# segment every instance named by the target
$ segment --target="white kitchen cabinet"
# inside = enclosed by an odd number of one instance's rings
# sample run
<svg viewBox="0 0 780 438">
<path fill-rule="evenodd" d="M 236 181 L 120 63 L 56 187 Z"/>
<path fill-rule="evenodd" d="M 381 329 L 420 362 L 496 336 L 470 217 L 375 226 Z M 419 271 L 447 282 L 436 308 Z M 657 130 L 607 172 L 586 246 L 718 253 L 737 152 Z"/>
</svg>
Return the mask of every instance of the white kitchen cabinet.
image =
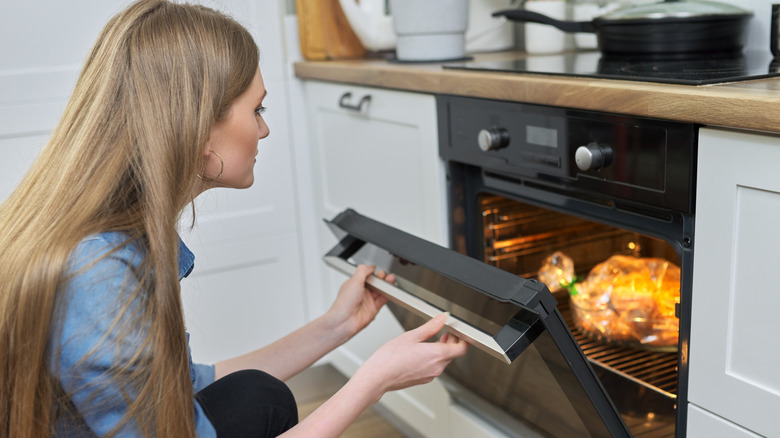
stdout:
<svg viewBox="0 0 780 438">
<path fill-rule="evenodd" d="M 310 113 L 310 135 L 314 165 L 319 187 L 317 199 L 321 213 L 329 218 L 348 206 L 369 217 L 381 218 L 382 222 L 431 241 L 443 244 L 446 238 L 444 210 L 445 198 L 443 164 L 438 155 L 438 140 L 435 98 L 431 95 L 309 81 L 304 86 Z M 365 100 L 362 109 L 345 107 L 350 105 L 358 107 L 360 100 Z M 328 234 L 325 247 L 329 247 L 332 242 Z"/>
<path fill-rule="evenodd" d="M 311 169 L 318 224 L 318 243 L 310 249 L 322 255 L 338 242 L 320 218 L 330 219 L 348 207 L 368 216 L 433 242 L 445 245 L 446 227 L 443 165 L 438 156 L 435 98 L 429 95 L 318 82 L 305 82 L 304 89 L 310 129 L 309 136 Z M 427 385 L 386 394 L 382 401 L 383 405 L 426 437 L 447 436 L 448 394 L 437 381 Z M 404 331 L 388 310 L 383 309 L 370 326 L 330 356 L 331 361 L 343 374 L 350 375 L 382 344 Z M 323 267 L 321 271 L 326 303 L 332 302 L 340 285 L 347 277 Z"/>
<path fill-rule="evenodd" d="M 0 202 L 6 199 L 17 185 L 42 148 L 56 124 L 72 91 L 82 62 L 103 25 L 120 4 L 120 0 L 113 0 L 95 3 L 87 0 L 75 0 L 71 2 L 52 2 L 44 7 L 38 2 L 5 2 L 0 13 L 0 153 L 2 157 L 0 167 Z"/>
<path fill-rule="evenodd" d="M 699 135 L 694 271 L 689 370 L 689 413 L 688 436 L 733 436 L 730 422 L 762 436 L 776 436 L 780 430 L 780 339 L 775 331 L 780 302 L 776 280 L 780 259 L 780 171 L 780 137 L 710 129 L 701 129 Z M 727 421 L 700 421 L 704 411 Z M 720 433 L 713 433 L 718 424 Z"/>
<path fill-rule="evenodd" d="M 688 431 L 687 436 L 692 438 L 699 437 L 757 438 L 761 437 L 724 419 L 702 409 L 690 403 L 688 411 Z"/>
</svg>

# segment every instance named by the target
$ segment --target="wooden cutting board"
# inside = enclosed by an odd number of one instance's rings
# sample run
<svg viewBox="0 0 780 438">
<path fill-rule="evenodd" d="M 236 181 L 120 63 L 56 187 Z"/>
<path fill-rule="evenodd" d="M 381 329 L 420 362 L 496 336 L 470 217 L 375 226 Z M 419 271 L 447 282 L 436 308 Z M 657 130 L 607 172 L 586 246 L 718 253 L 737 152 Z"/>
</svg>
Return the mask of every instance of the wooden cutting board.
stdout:
<svg viewBox="0 0 780 438">
<path fill-rule="evenodd" d="M 308 60 L 319 60 L 357 58 L 364 56 L 365 49 L 353 31 L 337 0 L 296 0 L 300 47 L 303 57 Z"/>
</svg>

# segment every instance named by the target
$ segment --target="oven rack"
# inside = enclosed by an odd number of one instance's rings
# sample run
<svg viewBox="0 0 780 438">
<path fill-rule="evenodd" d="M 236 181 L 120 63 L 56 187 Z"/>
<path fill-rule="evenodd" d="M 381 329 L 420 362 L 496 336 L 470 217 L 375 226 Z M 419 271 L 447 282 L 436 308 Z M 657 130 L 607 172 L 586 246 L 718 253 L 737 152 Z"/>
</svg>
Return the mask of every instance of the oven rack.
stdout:
<svg viewBox="0 0 780 438">
<path fill-rule="evenodd" d="M 584 333 L 574 325 L 567 299 L 566 301 L 559 300 L 559 309 L 583 352 L 590 361 L 600 366 L 661 394 L 665 397 L 676 398 L 677 390 L 677 364 L 678 358 L 676 352 L 663 352 L 630 348 L 608 343 L 594 339 Z"/>
<path fill-rule="evenodd" d="M 636 438 L 667 438 L 675 435 L 675 420 L 674 409 L 676 405 L 678 382 L 677 364 L 678 358 L 677 352 L 664 352 L 635 349 L 607 343 L 593 338 L 585 334 L 574 325 L 569 305 L 568 297 L 557 296 L 559 310 L 583 352 L 599 375 L 608 392 L 618 406 L 624 421 Z M 645 393 L 642 409 L 632 404 L 636 402 L 639 391 Z M 609 372 L 598 372 L 601 367 Z M 614 380 L 622 380 L 616 384 Z M 633 414 L 641 411 L 640 415 Z"/>
</svg>

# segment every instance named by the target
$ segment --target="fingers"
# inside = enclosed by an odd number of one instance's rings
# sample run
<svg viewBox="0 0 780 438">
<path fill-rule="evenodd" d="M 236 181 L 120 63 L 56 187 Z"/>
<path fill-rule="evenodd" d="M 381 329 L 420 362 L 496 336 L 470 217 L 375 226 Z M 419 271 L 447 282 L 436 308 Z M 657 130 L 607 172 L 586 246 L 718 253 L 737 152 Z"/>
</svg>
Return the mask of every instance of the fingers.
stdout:
<svg viewBox="0 0 780 438">
<path fill-rule="evenodd" d="M 439 340 L 439 343 L 445 346 L 449 360 L 462 356 L 465 354 L 469 346 L 468 342 L 461 339 L 457 336 L 446 331 Z"/>
<path fill-rule="evenodd" d="M 408 333 L 413 336 L 416 341 L 420 342 L 428 340 L 444 328 L 446 321 L 449 316 L 449 312 L 443 312 L 416 329 L 412 330 Z M 469 343 L 446 331 L 439 340 L 439 343 L 450 346 L 454 346 L 451 350 L 454 357 L 464 355 Z"/>
<path fill-rule="evenodd" d="M 468 349 L 469 345 L 467 342 L 451 334 L 447 333 L 446 340 L 444 335 L 439 343 L 443 345 L 448 349 L 449 358 L 452 359 L 465 355 Z"/>
<path fill-rule="evenodd" d="M 370 275 L 374 273 L 376 266 L 370 265 L 358 264 L 354 273 L 352 277 L 364 283 Z M 379 269 L 375 274 L 378 278 L 383 280 L 389 283 L 395 283 L 395 276 L 392 274 L 388 274 L 385 270 Z"/>
<path fill-rule="evenodd" d="M 428 343 L 424 343 L 420 345 L 428 352 L 422 354 L 422 350 L 418 350 L 418 364 L 423 364 L 426 360 L 430 363 L 427 372 L 423 377 L 429 381 L 433 378 L 439 376 L 444 370 L 453 360 L 466 354 L 468 347 L 468 343 L 451 334 L 448 334 L 446 342 Z"/>
<path fill-rule="evenodd" d="M 362 282 L 365 282 L 368 277 L 374 272 L 376 266 L 366 265 L 361 264 L 357 266 L 355 271 L 352 277 L 357 279 Z"/>
<path fill-rule="evenodd" d="M 457 335 L 447 332 L 445 332 L 442 336 L 439 341 L 441 343 L 451 343 L 456 344 L 462 342 L 466 342 L 458 337 Z"/>
<path fill-rule="evenodd" d="M 387 297 L 381 294 L 374 292 L 370 291 L 373 302 L 377 309 L 381 308 L 383 306 L 387 303 L 388 299 Z"/>
<path fill-rule="evenodd" d="M 419 327 L 408 332 L 417 342 L 426 341 L 438 333 L 444 326 L 449 314 L 447 311 L 438 315 Z"/>
<path fill-rule="evenodd" d="M 378 381 L 382 387 L 382 391 L 394 390 L 429 382 L 441 374 L 448 365 L 456 358 L 465 354 L 468 344 L 454 335 L 445 333 L 439 342 L 425 342 L 436 334 L 445 326 L 449 313 L 443 313 L 438 315 L 419 327 L 403 334 L 383 345 L 366 363 L 366 368 L 382 376 Z"/>
<path fill-rule="evenodd" d="M 395 282 L 395 278 L 394 274 L 389 274 L 384 271 L 384 270 L 381 269 L 376 272 L 376 276 L 381 279 L 388 283 L 394 284 L 393 283 Z"/>
</svg>

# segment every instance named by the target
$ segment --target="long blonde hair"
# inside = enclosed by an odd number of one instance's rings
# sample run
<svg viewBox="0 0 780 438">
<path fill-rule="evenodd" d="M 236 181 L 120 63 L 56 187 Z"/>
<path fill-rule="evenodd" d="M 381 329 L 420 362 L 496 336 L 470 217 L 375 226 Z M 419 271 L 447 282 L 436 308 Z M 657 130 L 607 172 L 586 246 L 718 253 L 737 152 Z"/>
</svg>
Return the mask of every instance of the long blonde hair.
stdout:
<svg viewBox="0 0 780 438">
<path fill-rule="evenodd" d="M 146 366 L 131 374 L 119 373 L 114 378 L 128 380 L 119 384 L 137 389 L 137 397 L 130 401 L 125 421 L 134 421 L 145 436 L 194 436 L 193 397 L 177 271 L 178 244 L 177 225 L 182 209 L 190 203 L 199 183 L 196 175 L 205 167 L 205 145 L 214 122 L 225 116 L 231 103 L 248 88 L 258 66 L 258 49 L 249 33 L 233 19 L 203 6 L 178 4 L 162 0 L 141 0 L 132 4 L 108 21 L 90 52 L 63 115 L 43 151 L 9 199 L 0 208 L 0 436 L 33 437 L 51 436 L 61 395 L 56 378 L 48 368 L 51 352 L 47 349 L 58 290 L 62 285 L 71 252 L 84 236 L 103 231 L 120 231 L 143 243 L 147 254 L 140 275 L 145 286 L 142 312 L 124 332 L 148 334 L 139 358 Z"/>
</svg>

